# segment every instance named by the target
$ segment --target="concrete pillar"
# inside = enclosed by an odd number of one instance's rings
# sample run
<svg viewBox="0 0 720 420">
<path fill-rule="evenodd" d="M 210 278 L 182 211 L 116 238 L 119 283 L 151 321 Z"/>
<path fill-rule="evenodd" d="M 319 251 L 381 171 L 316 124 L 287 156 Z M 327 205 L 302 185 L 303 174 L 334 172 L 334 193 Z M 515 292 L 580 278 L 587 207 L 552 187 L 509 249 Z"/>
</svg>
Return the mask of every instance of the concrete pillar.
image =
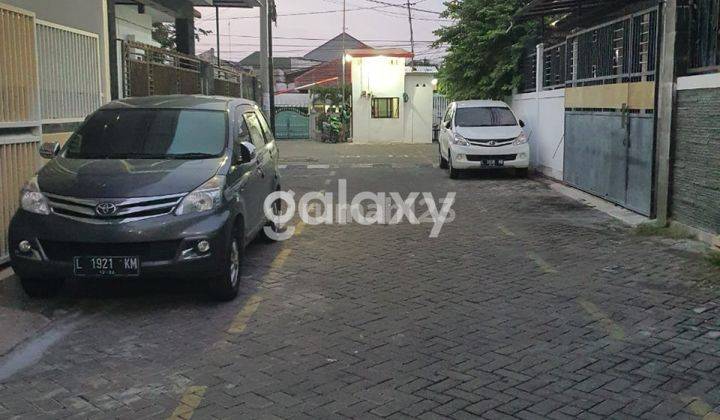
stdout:
<svg viewBox="0 0 720 420">
<path fill-rule="evenodd" d="M 544 45 L 545 44 L 541 43 L 536 46 L 536 92 L 540 92 L 543 90 L 544 74 Z"/>
<path fill-rule="evenodd" d="M 259 79 L 261 83 L 262 95 L 262 107 L 268 116 L 269 114 L 269 88 L 270 84 L 269 75 L 268 50 L 268 16 L 269 10 L 267 6 L 267 0 L 260 0 L 260 58 L 260 72 Z"/>
<path fill-rule="evenodd" d="M 188 18 L 178 18 L 175 20 L 176 34 L 176 39 L 177 51 L 183 53 L 190 55 L 195 55 L 195 39 L 194 34 L 195 32 L 194 17 Z"/>
<path fill-rule="evenodd" d="M 662 19 L 660 32 L 661 36 L 659 55 L 659 63 L 657 74 L 657 95 L 656 155 L 656 172 L 655 195 L 656 219 L 658 224 L 664 226 L 668 224 L 669 204 L 669 193 L 671 157 L 672 123 L 676 91 L 675 62 L 676 29 L 677 19 L 677 0 L 666 0 L 661 6 L 661 13 Z"/>
<path fill-rule="evenodd" d="M 116 0 L 106 0 L 107 16 L 107 27 L 108 35 L 107 39 L 108 43 L 107 47 L 109 62 L 108 62 L 110 82 L 110 100 L 114 100 L 119 98 L 119 87 L 122 81 L 121 77 L 123 76 L 119 71 L 120 62 L 118 60 L 118 42 L 116 39 L 117 36 L 115 10 Z"/>
</svg>

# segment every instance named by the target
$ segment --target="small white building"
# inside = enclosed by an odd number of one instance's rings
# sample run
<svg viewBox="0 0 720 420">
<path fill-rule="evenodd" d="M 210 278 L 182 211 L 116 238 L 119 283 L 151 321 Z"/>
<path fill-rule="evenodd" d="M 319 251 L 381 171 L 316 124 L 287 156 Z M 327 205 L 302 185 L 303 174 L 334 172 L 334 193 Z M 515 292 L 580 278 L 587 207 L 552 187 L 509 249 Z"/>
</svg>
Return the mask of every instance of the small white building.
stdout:
<svg viewBox="0 0 720 420">
<path fill-rule="evenodd" d="M 406 59 L 412 58 L 412 54 L 402 49 L 360 49 L 347 51 L 347 61 L 351 63 L 353 108 L 352 113 L 353 142 L 362 144 L 381 143 L 432 143 L 433 97 L 436 71 L 434 67 L 406 67 Z"/>
</svg>

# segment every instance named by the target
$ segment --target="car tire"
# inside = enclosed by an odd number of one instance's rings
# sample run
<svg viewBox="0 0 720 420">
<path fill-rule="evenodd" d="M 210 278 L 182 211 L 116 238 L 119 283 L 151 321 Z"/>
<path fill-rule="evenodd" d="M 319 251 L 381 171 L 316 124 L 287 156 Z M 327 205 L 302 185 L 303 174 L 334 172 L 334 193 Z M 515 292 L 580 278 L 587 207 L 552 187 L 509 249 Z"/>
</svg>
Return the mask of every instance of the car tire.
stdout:
<svg viewBox="0 0 720 420">
<path fill-rule="evenodd" d="M 515 171 L 516 176 L 523 178 L 527 178 L 529 174 L 529 169 L 527 168 L 517 168 Z"/>
<path fill-rule="evenodd" d="M 458 179 L 460 174 L 459 170 L 454 168 L 452 164 L 452 159 L 449 149 L 448 152 L 448 159 L 449 175 L 451 179 Z"/>
<path fill-rule="evenodd" d="M 282 233 L 283 227 L 272 221 L 268 220 L 262 230 L 260 234 L 263 241 L 267 243 L 272 243 L 278 241 L 277 236 L 271 236 L 266 233 L 266 228 L 270 228 L 273 232 L 278 233 Z M 282 200 L 278 198 L 273 204 L 273 212 L 276 216 L 282 214 Z M 280 191 L 279 187 L 277 191 Z"/>
<path fill-rule="evenodd" d="M 244 250 L 243 243 L 243 231 L 242 224 L 238 223 L 233 230 L 233 233 L 228 245 L 223 261 L 223 271 L 211 279 L 209 283 L 209 294 L 214 300 L 221 301 L 231 301 L 238 295 L 241 277 Z"/>
<path fill-rule="evenodd" d="M 27 295 L 33 298 L 47 298 L 56 296 L 61 289 L 64 282 L 62 279 L 53 278 L 49 279 L 27 278 L 21 278 L 21 286 Z"/>
<path fill-rule="evenodd" d="M 440 145 L 438 149 L 439 157 L 439 167 L 442 169 L 448 169 L 448 163 L 447 159 L 444 158 L 441 153 L 441 147 Z"/>
</svg>

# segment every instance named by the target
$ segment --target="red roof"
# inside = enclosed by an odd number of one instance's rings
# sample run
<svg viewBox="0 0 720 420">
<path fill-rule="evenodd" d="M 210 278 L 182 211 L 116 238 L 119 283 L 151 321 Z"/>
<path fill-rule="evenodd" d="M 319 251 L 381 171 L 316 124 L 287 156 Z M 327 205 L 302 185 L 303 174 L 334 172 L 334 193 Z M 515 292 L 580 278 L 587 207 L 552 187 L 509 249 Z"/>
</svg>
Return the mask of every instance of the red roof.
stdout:
<svg viewBox="0 0 720 420">
<path fill-rule="evenodd" d="M 380 56 L 395 57 L 414 58 L 412 53 L 400 48 L 388 48 L 386 49 L 352 49 L 346 50 L 346 54 L 355 57 L 369 57 Z"/>
<path fill-rule="evenodd" d="M 318 84 L 318 86 L 339 86 L 341 82 L 340 80 L 342 76 L 342 61 L 338 59 L 329 62 L 320 64 L 312 67 L 302 74 L 296 77 L 294 81 L 295 86 L 303 86 L 315 83 L 336 77 L 339 79 Z M 345 64 L 346 84 L 352 84 L 351 73 L 351 65 Z"/>
</svg>

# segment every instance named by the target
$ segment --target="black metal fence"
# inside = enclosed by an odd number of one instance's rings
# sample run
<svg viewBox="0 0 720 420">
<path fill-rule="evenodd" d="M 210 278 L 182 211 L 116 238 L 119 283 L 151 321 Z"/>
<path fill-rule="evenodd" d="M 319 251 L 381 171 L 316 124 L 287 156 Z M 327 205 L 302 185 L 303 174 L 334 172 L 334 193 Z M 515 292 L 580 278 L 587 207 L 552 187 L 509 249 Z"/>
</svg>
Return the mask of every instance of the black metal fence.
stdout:
<svg viewBox="0 0 720 420">
<path fill-rule="evenodd" d="M 537 54 L 534 52 L 528 52 L 524 55 L 521 67 L 522 74 L 521 81 L 520 92 L 533 92 L 536 90 L 537 80 L 536 76 L 537 74 Z"/>
<path fill-rule="evenodd" d="M 543 60 L 543 89 L 553 89 L 565 87 L 566 79 L 566 63 L 567 59 L 566 42 L 552 47 L 544 49 Z"/>
<path fill-rule="evenodd" d="M 689 73 L 694 74 L 714 72 L 720 71 L 720 0 L 690 0 L 688 7 L 688 12 L 687 16 L 689 53 L 688 61 Z"/>
<path fill-rule="evenodd" d="M 568 37 L 564 43 L 545 48 L 542 69 L 543 91 L 569 86 L 583 86 L 644 81 L 654 81 L 656 59 L 658 18 L 657 7 L 630 15 L 590 28 L 579 31 Z M 534 71 L 526 67 L 532 64 L 526 59 L 520 91 L 525 92 L 534 91 L 536 75 Z M 527 55 L 535 61 L 535 53 Z M 716 3 L 720 0 L 708 0 Z"/>
</svg>

